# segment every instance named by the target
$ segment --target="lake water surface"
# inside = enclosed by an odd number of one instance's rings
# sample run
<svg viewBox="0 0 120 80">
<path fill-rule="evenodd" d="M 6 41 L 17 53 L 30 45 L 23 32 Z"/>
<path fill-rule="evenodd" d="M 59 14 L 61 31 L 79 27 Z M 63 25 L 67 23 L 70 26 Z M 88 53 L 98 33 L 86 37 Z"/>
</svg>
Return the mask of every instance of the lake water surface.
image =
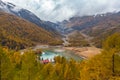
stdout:
<svg viewBox="0 0 120 80">
<path fill-rule="evenodd" d="M 74 52 L 69 50 L 65 50 L 64 48 L 60 47 L 49 47 L 51 48 L 47 48 L 43 49 L 42 55 L 40 57 L 41 59 L 46 60 L 46 59 L 51 60 L 53 61 L 54 57 L 58 56 L 62 56 L 66 58 L 67 59 L 71 59 L 71 58 L 77 61 L 79 61 L 83 59 L 83 58 L 79 56 L 74 54 Z"/>
</svg>

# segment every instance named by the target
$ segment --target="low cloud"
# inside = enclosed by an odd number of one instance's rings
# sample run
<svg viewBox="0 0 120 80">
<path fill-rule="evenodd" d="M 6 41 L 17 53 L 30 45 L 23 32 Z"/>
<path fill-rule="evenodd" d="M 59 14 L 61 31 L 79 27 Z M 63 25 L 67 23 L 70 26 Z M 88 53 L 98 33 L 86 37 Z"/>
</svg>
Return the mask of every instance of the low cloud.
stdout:
<svg viewBox="0 0 120 80">
<path fill-rule="evenodd" d="M 5 1 L 10 2 L 15 4 L 23 8 L 27 9 L 31 11 L 41 18 L 41 19 L 55 22 L 57 21 L 61 21 L 67 19 L 68 19 L 73 16 L 77 15 L 78 16 L 91 15 L 104 13 L 108 12 L 119 11 L 120 9 L 120 1 L 118 0 L 2 0 Z"/>
</svg>

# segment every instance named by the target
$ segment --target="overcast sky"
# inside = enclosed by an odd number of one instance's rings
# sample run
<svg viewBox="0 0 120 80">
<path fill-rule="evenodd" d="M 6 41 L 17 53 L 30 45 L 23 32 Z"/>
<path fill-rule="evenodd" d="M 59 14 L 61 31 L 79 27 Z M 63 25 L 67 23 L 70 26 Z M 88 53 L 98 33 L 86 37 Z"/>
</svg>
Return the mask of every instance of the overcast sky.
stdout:
<svg viewBox="0 0 120 80">
<path fill-rule="evenodd" d="M 46 20 L 53 21 L 53 22 L 57 21 L 61 21 L 67 19 L 68 19 L 73 16 L 78 15 L 76 16 L 91 15 L 103 13 L 109 12 L 118 11 L 120 10 L 120 0 L 2 0 L 5 1 L 10 2 L 23 8 L 27 9 L 31 11 L 41 18 L 41 19 Z"/>
</svg>

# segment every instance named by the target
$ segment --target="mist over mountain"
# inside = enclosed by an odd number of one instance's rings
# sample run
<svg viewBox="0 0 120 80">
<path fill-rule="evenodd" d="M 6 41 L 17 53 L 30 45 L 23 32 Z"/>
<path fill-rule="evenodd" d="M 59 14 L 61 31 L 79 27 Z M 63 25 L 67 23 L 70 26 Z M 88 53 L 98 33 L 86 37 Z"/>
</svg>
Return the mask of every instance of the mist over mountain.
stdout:
<svg viewBox="0 0 120 80">
<path fill-rule="evenodd" d="M 11 3 L 7 2 L 0 1 L 0 10 L 4 11 L 8 13 L 13 14 L 17 16 L 27 20 L 39 26 L 52 33 L 56 36 L 60 34 L 59 33 L 58 26 L 59 28 L 58 24 L 48 21 L 41 20 L 40 18 L 30 11 L 26 9 L 19 7 Z"/>
<path fill-rule="evenodd" d="M 56 22 L 58 21 L 62 21 L 67 19 L 67 20 L 72 17 L 76 15 L 78 16 L 82 16 L 91 15 L 100 14 L 109 12 L 118 11 L 120 10 L 120 1 L 118 0 L 2 0 L 5 1 L 10 2 L 21 7 L 25 9 L 27 9 L 34 13 L 35 14 L 40 18 L 43 20 L 48 21 Z"/>
</svg>

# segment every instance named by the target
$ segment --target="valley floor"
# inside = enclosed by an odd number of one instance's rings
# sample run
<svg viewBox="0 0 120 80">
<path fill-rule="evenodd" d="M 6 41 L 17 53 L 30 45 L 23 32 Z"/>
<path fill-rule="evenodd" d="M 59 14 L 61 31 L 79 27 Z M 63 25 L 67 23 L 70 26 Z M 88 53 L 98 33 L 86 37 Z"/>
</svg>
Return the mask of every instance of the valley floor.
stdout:
<svg viewBox="0 0 120 80">
<path fill-rule="evenodd" d="M 54 46 L 42 45 L 38 45 L 34 47 L 32 47 L 33 52 L 34 51 L 35 51 L 39 49 L 46 49 L 51 47 L 55 49 L 66 50 L 73 51 L 74 53 L 75 54 L 79 56 L 85 58 L 83 59 L 88 59 L 98 54 L 100 54 L 102 49 L 94 47 L 95 46 L 89 47 L 68 47 L 58 46 Z M 23 52 L 29 49 L 24 49 L 26 50 L 21 50 L 21 52 Z"/>
<path fill-rule="evenodd" d="M 101 49 L 94 47 L 65 47 L 65 49 L 75 51 L 75 54 L 81 56 L 86 59 L 88 59 L 96 55 L 97 53 L 98 55 L 101 51 Z"/>
</svg>

